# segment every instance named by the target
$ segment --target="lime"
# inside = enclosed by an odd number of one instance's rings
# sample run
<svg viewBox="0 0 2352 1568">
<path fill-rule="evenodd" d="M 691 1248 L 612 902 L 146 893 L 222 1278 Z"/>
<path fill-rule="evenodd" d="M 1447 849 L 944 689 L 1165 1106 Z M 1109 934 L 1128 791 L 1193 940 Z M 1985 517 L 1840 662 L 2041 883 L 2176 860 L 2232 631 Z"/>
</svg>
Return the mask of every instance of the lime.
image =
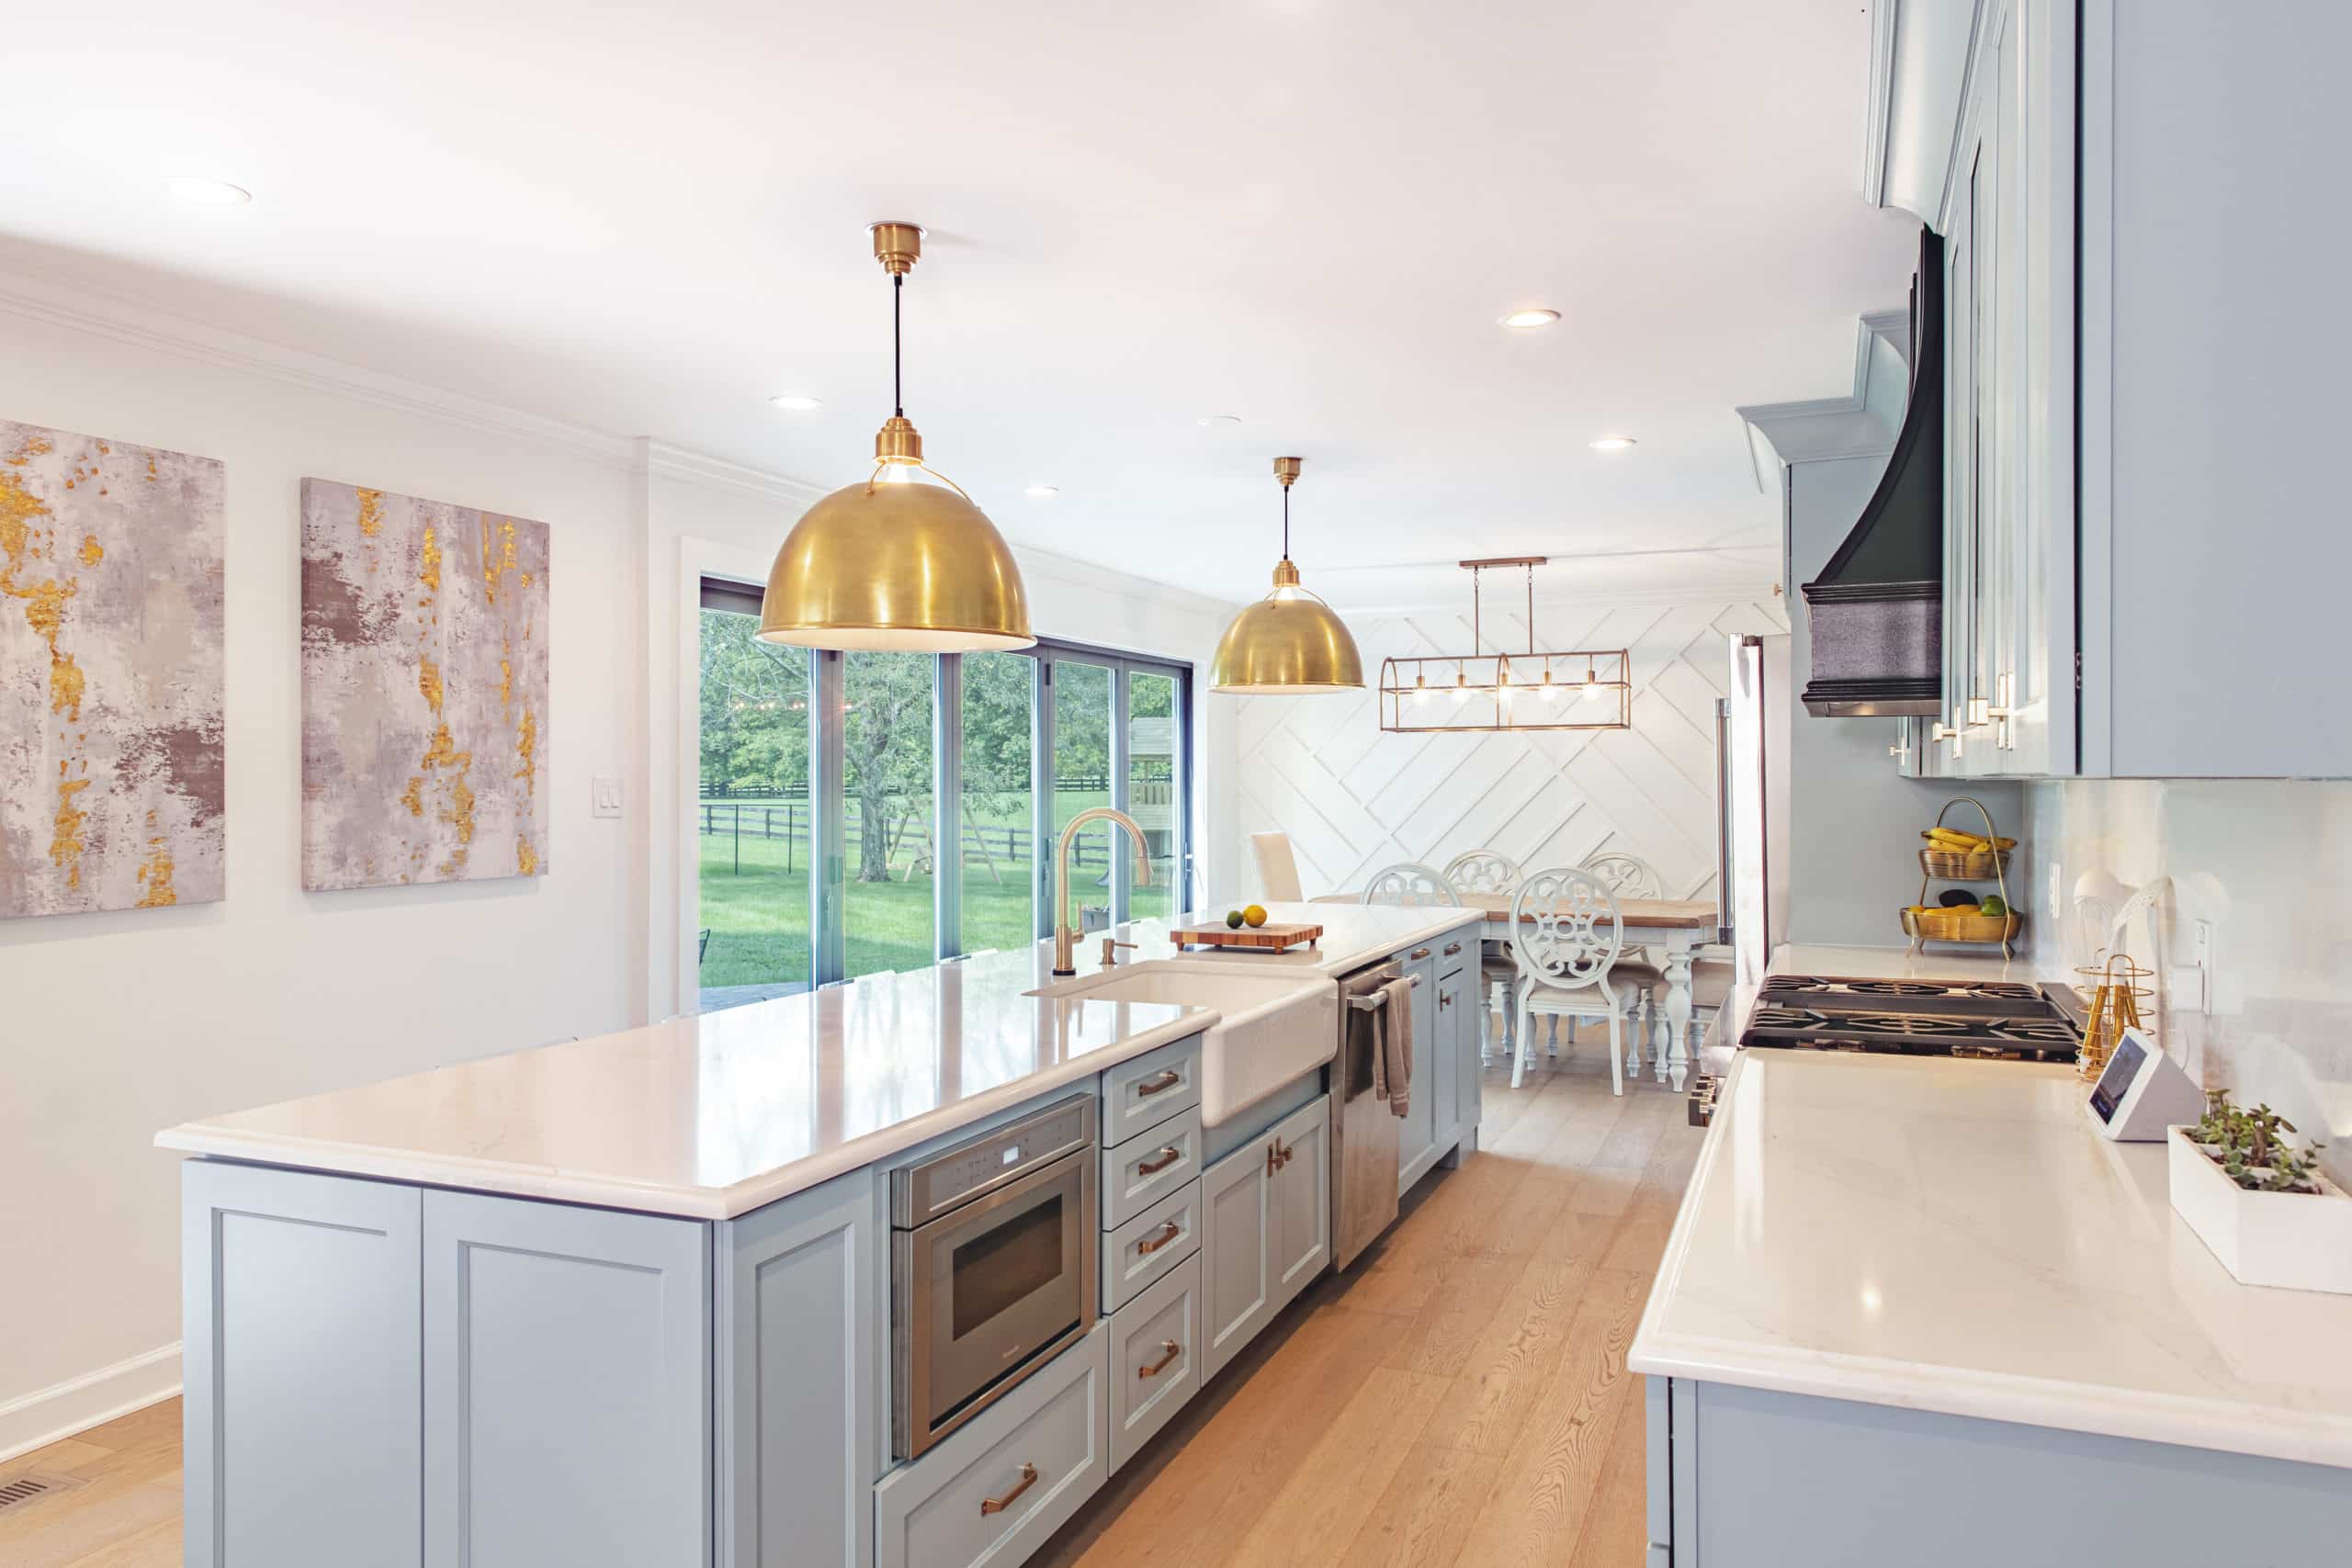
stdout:
<svg viewBox="0 0 2352 1568">
<path fill-rule="evenodd" d="M 1227 913 L 1225 922 L 1229 929 L 1239 929 L 1245 922 L 1245 914 L 1239 910 L 1232 910 Z"/>
</svg>

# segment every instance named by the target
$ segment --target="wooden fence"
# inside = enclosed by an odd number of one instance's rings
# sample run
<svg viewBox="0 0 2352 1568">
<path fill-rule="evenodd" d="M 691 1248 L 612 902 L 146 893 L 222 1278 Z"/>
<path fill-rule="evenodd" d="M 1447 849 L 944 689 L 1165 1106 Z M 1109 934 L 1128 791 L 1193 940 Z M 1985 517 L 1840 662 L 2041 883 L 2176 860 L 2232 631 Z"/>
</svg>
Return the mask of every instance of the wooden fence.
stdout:
<svg viewBox="0 0 2352 1568">
<path fill-rule="evenodd" d="M 729 839 L 735 846 L 734 870 L 741 872 L 741 844 L 746 840 L 783 843 L 786 873 L 803 865 L 810 831 L 810 808 L 805 800 L 735 801 L 705 798 L 695 806 L 698 834 L 704 839 Z M 1026 865 L 1033 858 L 1034 831 L 1029 827 L 977 823 L 967 819 L 962 828 L 962 845 L 967 865 L 998 863 Z M 910 851 L 927 872 L 932 847 L 927 821 L 910 811 L 884 825 L 890 837 L 888 859 L 893 865 Z M 1074 866 L 1105 866 L 1108 858 L 1107 830 L 1084 832 L 1071 848 Z M 854 799 L 846 802 L 845 850 L 854 860 L 863 839 L 863 814 Z"/>
</svg>

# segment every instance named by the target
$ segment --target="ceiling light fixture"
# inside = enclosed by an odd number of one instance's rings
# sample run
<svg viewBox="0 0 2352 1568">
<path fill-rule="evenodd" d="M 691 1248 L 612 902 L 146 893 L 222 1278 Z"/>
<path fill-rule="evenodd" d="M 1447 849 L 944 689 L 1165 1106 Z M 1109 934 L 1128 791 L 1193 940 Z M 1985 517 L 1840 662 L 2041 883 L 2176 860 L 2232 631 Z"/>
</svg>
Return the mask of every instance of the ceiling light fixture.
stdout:
<svg viewBox="0 0 2352 1568">
<path fill-rule="evenodd" d="M 778 551 L 766 588 L 758 636 L 763 641 L 830 649 L 942 652 L 1017 649 L 1034 645 L 1023 583 L 1016 562 L 1000 532 L 963 490 L 923 464 L 922 437 L 904 413 L 900 375 L 899 309 L 904 277 L 920 258 L 922 230 L 912 223 L 885 222 L 870 226 L 874 254 L 892 281 L 894 412 L 876 434 L 873 473 L 824 497 L 801 515 Z M 927 474 L 938 483 L 912 482 Z"/>
<path fill-rule="evenodd" d="M 1025 488 L 1023 494 L 1029 497 L 1038 499 L 1051 499 L 1059 495 L 1058 487 L 1047 484 L 1033 484 Z"/>
<path fill-rule="evenodd" d="M 1196 421 L 1197 424 L 1204 427 L 1214 427 L 1238 425 L 1241 421 L 1239 416 L 1231 414 L 1211 414 L 1199 417 Z"/>
<path fill-rule="evenodd" d="M 195 176 L 172 176 L 166 183 L 171 195 L 183 204 L 209 206 L 240 206 L 251 203 L 251 193 L 244 188 L 224 181 Z"/>
<path fill-rule="evenodd" d="M 1518 330 L 1532 330 L 1547 327 L 1557 322 L 1562 318 L 1557 310 L 1541 308 L 1531 308 L 1514 310 L 1500 318 L 1500 324 Z"/>
<path fill-rule="evenodd" d="M 1318 597 L 1304 588 L 1289 552 L 1289 497 L 1304 460 L 1295 456 L 1275 457 L 1272 469 L 1283 491 L 1283 553 L 1272 574 L 1272 589 L 1265 598 L 1242 609 L 1225 632 L 1214 657 L 1212 684 L 1215 691 L 1248 694 L 1308 694 L 1363 688 L 1362 663 L 1355 643 L 1340 617 Z"/>
<path fill-rule="evenodd" d="M 1547 558 L 1501 558 L 1459 562 L 1473 574 L 1473 652 L 1467 655 L 1385 659 L 1379 688 L 1380 728 L 1391 732 L 1630 729 L 1631 682 L 1627 649 L 1539 651 L 1535 641 L 1532 573 Z M 1526 575 L 1528 648 L 1524 654 L 1484 653 L 1480 586 L 1483 570 L 1513 567 L 1522 568 Z M 1408 707 L 1420 708 L 1427 701 L 1429 666 L 1453 666 L 1453 709 L 1429 716 L 1408 716 Z M 1600 710 L 1581 702 L 1560 705 L 1561 695 L 1596 696 L 1613 691 L 1617 701 Z M 1514 701 L 1521 690 L 1532 690 L 1541 703 L 1528 705 Z M 1473 706 L 1471 698 L 1482 695 L 1490 700 L 1487 710 Z M 1472 664 L 1479 665 L 1480 682 L 1469 681 Z M 1540 682 L 1526 679 L 1541 662 Z M 1513 660 L 1526 661 L 1514 673 Z"/>
<path fill-rule="evenodd" d="M 769 400 L 775 407 L 788 412 L 812 412 L 823 407 L 821 400 L 810 396 L 793 394 L 780 394 Z"/>
<path fill-rule="evenodd" d="M 1603 453 L 1621 453 L 1631 449 L 1638 444 L 1634 438 L 1621 435 L 1608 435 L 1592 440 L 1589 444 L 1592 449 Z"/>
</svg>

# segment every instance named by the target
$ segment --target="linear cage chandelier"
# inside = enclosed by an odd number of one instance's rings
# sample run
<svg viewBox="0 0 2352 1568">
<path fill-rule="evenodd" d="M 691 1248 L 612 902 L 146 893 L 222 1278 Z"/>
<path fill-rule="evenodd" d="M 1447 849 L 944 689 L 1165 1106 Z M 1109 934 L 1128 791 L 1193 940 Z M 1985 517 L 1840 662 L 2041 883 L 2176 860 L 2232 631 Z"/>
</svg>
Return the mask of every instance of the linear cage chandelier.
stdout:
<svg viewBox="0 0 2352 1568">
<path fill-rule="evenodd" d="M 1473 575 L 1473 649 L 1483 649 L 1480 606 L 1480 576 L 1487 569 L 1522 568 L 1526 578 L 1528 651 L 1385 659 L 1379 687 L 1380 728 L 1403 733 L 1630 729 L 1632 687 L 1628 649 L 1539 650 L 1535 644 L 1532 573 L 1548 557 L 1464 560 L 1458 564 Z"/>
</svg>

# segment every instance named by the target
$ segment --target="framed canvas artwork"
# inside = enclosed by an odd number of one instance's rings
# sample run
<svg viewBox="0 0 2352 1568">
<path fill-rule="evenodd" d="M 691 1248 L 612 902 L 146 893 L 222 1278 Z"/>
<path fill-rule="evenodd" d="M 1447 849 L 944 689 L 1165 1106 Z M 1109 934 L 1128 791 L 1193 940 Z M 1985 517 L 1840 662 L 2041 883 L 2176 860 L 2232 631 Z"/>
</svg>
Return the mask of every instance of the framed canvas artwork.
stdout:
<svg viewBox="0 0 2352 1568">
<path fill-rule="evenodd" d="M 0 420 L 0 919 L 214 902 L 225 897 L 224 594 L 225 495 L 223 464 L 210 458 Z"/>
<path fill-rule="evenodd" d="M 304 887 L 317 891 L 544 874 L 548 856 L 542 808 L 548 736 L 548 527 L 542 523 L 308 477 L 301 483 L 302 868 Z"/>
</svg>

